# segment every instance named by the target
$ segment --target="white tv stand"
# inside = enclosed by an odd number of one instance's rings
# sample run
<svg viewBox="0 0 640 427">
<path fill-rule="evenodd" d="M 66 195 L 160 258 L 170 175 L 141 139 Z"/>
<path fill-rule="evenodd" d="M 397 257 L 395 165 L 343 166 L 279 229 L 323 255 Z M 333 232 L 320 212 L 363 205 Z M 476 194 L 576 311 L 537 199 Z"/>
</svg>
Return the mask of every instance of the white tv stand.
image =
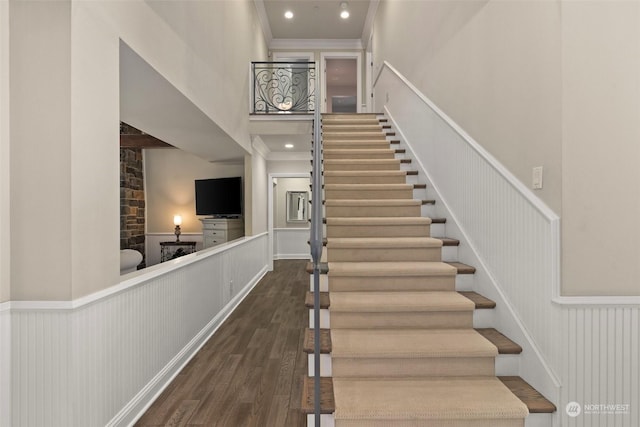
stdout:
<svg viewBox="0 0 640 427">
<path fill-rule="evenodd" d="M 244 236 L 244 222 L 242 218 L 204 218 L 199 220 L 202 222 L 203 240 L 203 248 L 206 248 L 218 245 L 238 238 Z"/>
</svg>

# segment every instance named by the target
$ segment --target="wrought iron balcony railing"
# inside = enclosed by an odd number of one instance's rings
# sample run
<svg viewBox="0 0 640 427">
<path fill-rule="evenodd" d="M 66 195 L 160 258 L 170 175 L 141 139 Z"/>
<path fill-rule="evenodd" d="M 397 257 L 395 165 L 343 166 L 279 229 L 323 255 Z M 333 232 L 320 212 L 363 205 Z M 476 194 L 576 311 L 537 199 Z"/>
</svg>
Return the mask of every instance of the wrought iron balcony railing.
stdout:
<svg viewBox="0 0 640 427">
<path fill-rule="evenodd" d="M 313 114 L 315 110 L 316 98 L 316 68 L 314 62 L 252 62 L 251 67 L 253 83 L 251 105 L 251 114 Z"/>
</svg>

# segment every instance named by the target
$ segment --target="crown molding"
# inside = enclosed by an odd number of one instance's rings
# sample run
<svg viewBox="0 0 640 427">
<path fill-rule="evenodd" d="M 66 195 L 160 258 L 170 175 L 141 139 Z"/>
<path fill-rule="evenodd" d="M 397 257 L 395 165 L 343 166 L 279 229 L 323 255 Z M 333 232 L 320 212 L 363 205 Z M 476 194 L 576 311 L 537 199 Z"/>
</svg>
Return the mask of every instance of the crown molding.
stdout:
<svg viewBox="0 0 640 427">
<path fill-rule="evenodd" d="M 269 45 L 269 50 L 284 49 L 313 49 L 317 50 L 330 49 L 355 50 L 364 50 L 363 44 L 361 39 L 272 39 Z"/>
</svg>

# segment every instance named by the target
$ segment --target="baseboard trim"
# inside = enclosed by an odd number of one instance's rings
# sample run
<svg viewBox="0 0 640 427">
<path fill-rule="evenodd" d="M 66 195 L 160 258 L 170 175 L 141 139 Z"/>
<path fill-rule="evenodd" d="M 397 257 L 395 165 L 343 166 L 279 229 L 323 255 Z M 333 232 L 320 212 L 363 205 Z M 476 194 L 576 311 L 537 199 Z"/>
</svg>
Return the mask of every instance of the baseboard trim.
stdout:
<svg viewBox="0 0 640 427">
<path fill-rule="evenodd" d="M 264 266 L 240 292 L 217 314 L 211 320 L 148 384 L 107 423 L 107 427 L 126 426 L 132 426 L 146 411 L 186 365 L 210 338 L 257 284 L 268 271 L 268 267 Z"/>
</svg>

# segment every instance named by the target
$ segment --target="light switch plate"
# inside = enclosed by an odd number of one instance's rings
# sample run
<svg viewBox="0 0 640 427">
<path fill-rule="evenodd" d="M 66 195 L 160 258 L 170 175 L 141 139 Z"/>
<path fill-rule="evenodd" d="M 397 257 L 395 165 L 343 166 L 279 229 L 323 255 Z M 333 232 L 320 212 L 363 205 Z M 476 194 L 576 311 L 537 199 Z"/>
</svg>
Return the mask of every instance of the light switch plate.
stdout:
<svg viewBox="0 0 640 427">
<path fill-rule="evenodd" d="M 533 189 L 542 189 L 543 187 L 543 168 L 544 167 L 540 166 L 538 167 L 534 167 L 532 177 L 533 175 L 532 184 Z"/>
</svg>

